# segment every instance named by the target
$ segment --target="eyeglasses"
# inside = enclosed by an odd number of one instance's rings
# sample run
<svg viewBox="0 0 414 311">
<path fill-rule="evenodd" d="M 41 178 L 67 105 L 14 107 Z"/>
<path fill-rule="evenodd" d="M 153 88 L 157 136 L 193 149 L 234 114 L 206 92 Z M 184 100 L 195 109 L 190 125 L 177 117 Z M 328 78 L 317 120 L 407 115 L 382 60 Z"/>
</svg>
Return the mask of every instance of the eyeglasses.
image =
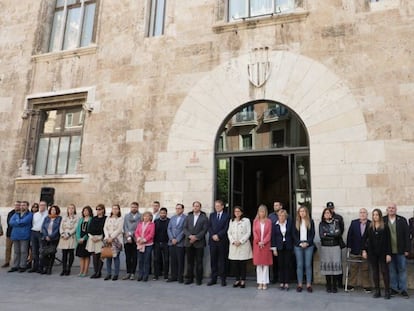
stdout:
<svg viewBox="0 0 414 311">
<path fill-rule="evenodd" d="M 104 210 L 102 208 L 98 208 L 95 210 L 99 211 L 100 210 Z"/>
</svg>

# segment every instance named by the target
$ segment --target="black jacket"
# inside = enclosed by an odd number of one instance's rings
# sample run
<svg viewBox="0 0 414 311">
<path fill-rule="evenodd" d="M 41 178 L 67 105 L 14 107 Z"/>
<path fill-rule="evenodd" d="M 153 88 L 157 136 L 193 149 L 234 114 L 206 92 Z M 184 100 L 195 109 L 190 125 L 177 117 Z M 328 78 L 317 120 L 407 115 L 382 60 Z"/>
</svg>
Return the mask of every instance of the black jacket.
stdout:
<svg viewBox="0 0 414 311">
<path fill-rule="evenodd" d="M 397 240 L 397 244 L 398 254 L 404 254 L 404 252 L 409 252 L 410 248 L 409 229 L 407 221 L 403 216 L 396 215 L 396 224 Z M 388 215 L 383 217 L 385 223 L 388 225 L 389 221 Z"/>
<path fill-rule="evenodd" d="M 382 256 L 391 255 L 391 241 L 389 228 L 386 224 L 383 229 L 376 230 L 370 226 L 366 231 L 363 238 L 363 246 L 362 250 L 366 250 L 368 257 L 377 256 Z"/>
<path fill-rule="evenodd" d="M 322 221 L 319 225 L 319 233 L 321 241 L 321 245 L 324 246 L 336 246 L 340 245 L 340 241 L 342 234 L 341 227 L 338 219 L 334 218 L 333 219 L 331 223 L 324 221 Z"/>
</svg>

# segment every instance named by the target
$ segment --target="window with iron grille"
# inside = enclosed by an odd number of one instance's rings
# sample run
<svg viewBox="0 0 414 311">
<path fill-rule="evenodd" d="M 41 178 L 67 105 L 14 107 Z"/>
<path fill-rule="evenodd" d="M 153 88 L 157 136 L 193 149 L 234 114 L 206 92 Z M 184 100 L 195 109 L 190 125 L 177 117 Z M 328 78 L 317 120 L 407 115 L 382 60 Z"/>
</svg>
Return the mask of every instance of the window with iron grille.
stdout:
<svg viewBox="0 0 414 311">
<path fill-rule="evenodd" d="M 60 95 L 47 97 L 35 98 L 29 100 L 30 116 L 28 126 L 28 136 L 25 152 L 25 159 L 30 170 L 30 174 L 39 175 L 54 175 L 77 174 L 80 160 L 83 129 L 85 117 L 85 111 L 83 107 L 86 99 L 86 93 L 72 93 L 74 94 Z"/>
</svg>

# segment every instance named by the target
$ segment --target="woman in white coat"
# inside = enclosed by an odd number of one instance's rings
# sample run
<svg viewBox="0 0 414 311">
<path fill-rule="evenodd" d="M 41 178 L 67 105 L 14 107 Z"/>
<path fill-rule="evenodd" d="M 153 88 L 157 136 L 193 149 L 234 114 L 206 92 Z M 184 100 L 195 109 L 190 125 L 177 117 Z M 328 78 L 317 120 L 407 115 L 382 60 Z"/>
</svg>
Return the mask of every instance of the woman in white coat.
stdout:
<svg viewBox="0 0 414 311">
<path fill-rule="evenodd" d="M 252 258 L 252 250 L 250 242 L 251 230 L 251 224 L 249 219 L 243 216 L 243 209 L 239 206 L 235 206 L 233 212 L 233 216 L 232 220 L 229 225 L 228 233 L 229 243 L 229 258 L 234 266 L 236 280 L 232 287 L 245 288 L 246 273 L 246 269 L 247 261 Z"/>
</svg>

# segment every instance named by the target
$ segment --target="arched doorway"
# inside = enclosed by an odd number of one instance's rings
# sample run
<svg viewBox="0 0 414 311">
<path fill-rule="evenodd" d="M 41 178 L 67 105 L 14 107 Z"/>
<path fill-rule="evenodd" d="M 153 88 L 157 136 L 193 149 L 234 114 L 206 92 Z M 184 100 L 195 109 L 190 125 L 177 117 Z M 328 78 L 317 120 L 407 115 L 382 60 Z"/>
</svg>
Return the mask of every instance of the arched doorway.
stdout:
<svg viewBox="0 0 414 311">
<path fill-rule="evenodd" d="M 304 204 L 311 209 L 311 193 L 309 155 L 309 139 L 307 131 L 302 121 L 296 113 L 286 106 L 278 102 L 266 100 L 260 100 L 247 103 L 233 111 L 223 122 L 217 134 L 215 147 L 216 175 L 215 197 L 223 200 L 231 213 L 233 206 L 239 205 L 244 207 L 245 213 L 251 220 L 255 215 L 258 204 L 266 204 L 271 212 L 274 201 L 282 202 L 289 214 L 293 216 L 298 204 Z"/>
</svg>

